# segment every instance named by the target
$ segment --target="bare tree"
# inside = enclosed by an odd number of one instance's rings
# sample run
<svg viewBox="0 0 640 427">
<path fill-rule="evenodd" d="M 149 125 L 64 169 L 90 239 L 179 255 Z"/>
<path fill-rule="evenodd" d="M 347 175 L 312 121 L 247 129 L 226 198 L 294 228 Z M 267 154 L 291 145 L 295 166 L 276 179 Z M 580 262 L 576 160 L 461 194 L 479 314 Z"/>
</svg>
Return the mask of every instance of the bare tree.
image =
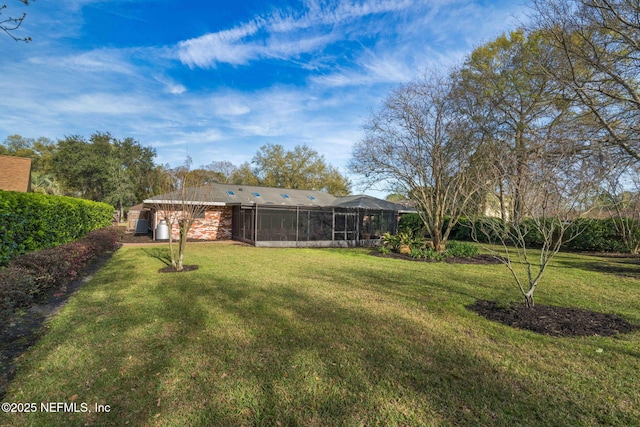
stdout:
<svg viewBox="0 0 640 427">
<path fill-rule="evenodd" d="M 366 137 L 354 146 L 350 166 L 352 171 L 363 176 L 366 184 L 386 183 L 392 191 L 407 194 L 417 202 L 417 210 L 430 236 L 434 249 L 440 252 L 444 251 L 447 239 L 453 227 L 472 200 L 477 188 L 479 169 L 473 161 L 483 143 L 474 135 L 471 127 L 466 125 L 465 117 L 457 106 L 451 78 L 432 73 L 418 80 L 400 87 L 391 93 L 379 111 L 373 113 L 365 126 Z"/>
<path fill-rule="evenodd" d="M 588 226 L 588 222 L 580 222 L 582 229 L 577 226 L 576 220 L 586 214 L 590 206 L 586 201 L 591 200 L 599 182 L 599 172 L 587 158 L 576 158 L 574 150 L 563 141 L 556 144 L 548 140 L 539 150 L 536 157 L 530 159 L 518 179 L 511 175 L 505 174 L 504 169 L 495 167 L 494 173 L 498 180 L 507 184 L 509 194 L 519 194 L 521 203 L 521 215 L 508 221 L 501 221 L 496 218 L 479 217 L 473 221 L 473 234 L 477 241 L 486 242 L 498 245 L 500 249 L 493 246 L 484 247 L 489 251 L 507 267 L 523 297 L 526 305 L 530 307 L 534 305 L 534 294 L 551 260 L 560 250 L 563 245 L 576 237 Z M 515 156 L 515 153 L 504 152 L 504 157 Z M 488 180 L 489 185 L 493 188 L 492 180 Z"/>
<path fill-rule="evenodd" d="M 199 183 L 191 181 L 193 176 L 190 172 L 191 159 L 188 158 L 184 166 L 173 170 L 165 170 L 165 175 L 161 177 L 163 194 L 153 197 L 149 200 L 160 217 L 165 220 L 169 228 L 169 246 L 172 267 L 177 271 L 182 271 L 184 267 L 183 262 L 185 250 L 188 240 L 189 231 L 197 219 L 203 217 L 208 206 L 213 205 L 214 188 L 210 185 L 196 185 Z M 174 248 L 174 233 L 177 229 L 178 239 L 178 246 Z"/>
<path fill-rule="evenodd" d="M 16 41 L 23 41 L 27 42 L 31 41 L 31 37 L 18 38 L 12 33 L 19 29 L 27 15 L 25 11 L 21 16 L 17 18 L 13 17 L 2 18 L 2 11 L 6 9 L 8 5 L 4 4 L 0 8 L 0 30 L 4 32 Z M 29 5 L 29 0 L 17 0 L 25 5 Z"/>
<path fill-rule="evenodd" d="M 557 60 L 544 67 L 547 74 L 572 93 L 576 100 L 575 108 L 581 111 L 593 129 L 591 137 L 594 141 L 620 150 L 626 155 L 640 161 L 640 73 L 640 3 L 635 0 L 532 0 L 534 14 L 533 27 L 545 34 L 545 41 L 557 51 Z"/>
</svg>

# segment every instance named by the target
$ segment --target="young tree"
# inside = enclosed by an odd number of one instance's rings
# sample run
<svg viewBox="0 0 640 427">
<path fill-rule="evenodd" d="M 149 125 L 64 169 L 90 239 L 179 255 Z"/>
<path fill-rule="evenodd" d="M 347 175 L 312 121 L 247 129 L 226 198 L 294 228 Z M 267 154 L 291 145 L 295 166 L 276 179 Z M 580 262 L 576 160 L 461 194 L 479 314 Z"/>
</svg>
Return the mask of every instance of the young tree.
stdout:
<svg viewBox="0 0 640 427">
<path fill-rule="evenodd" d="M 365 138 L 354 146 L 349 168 L 355 173 L 363 176 L 366 184 L 386 183 L 391 191 L 407 194 L 417 203 L 416 207 L 435 249 L 440 252 L 444 251 L 449 234 L 469 205 L 478 189 L 477 183 L 481 174 L 480 161 L 483 139 L 476 134 L 463 115 L 452 90 L 453 84 L 451 79 L 433 73 L 394 90 L 379 111 L 373 113 L 365 126 Z"/>
<path fill-rule="evenodd" d="M 561 141 L 548 140 L 541 145 L 535 157 L 530 157 L 520 176 L 516 177 L 510 175 L 502 168 L 494 166 L 493 171 L 496 179 L 506 183 L 510 194 L 520 194 L 520 214 L 509 221 L 503 221 L 496 218 L 476 217 L 472 222 L 472 234 L 479 241 L 500 245 L 502 250 L 497 250 L 490 245 L 485 248 L 491 252 L 508 268 L 524 299 L 526 305 L 531 308 L 534 304 L 534 294 L 551 260 L 559 251 L 563 245 L 581 233 L 589 222 L 582 222 L 582 228 L 578 228 L 575 220 L 586 214 L 589 208 L 588 201 L 592 199 L 601 175 L 601 170 L 589 161 L 588 157 L 576 158 L 574 149 Z M 502 153 L 506 161 L 515 162 L 516 152 L 509 151 Z M 484 182 L 491 183 L 492 179 Z"/>
<path fill-rule="evenodd" d="M 188 234 L 195 221 L 203 216 L 208 206 L 212 204 L 214 193 L 213 185 L 202 185 L 194 179 L 195 175 L 190 174 L 191 159 L 187 158 L 184 166 L 173 170 L 165 169 L 165 174 L 157 174 L 160 181 L 159 186 L 163 188 L 162 194 L 150 199 L 159 216 L 166 221 L 169 228 L 169 243 L 171 263 L 175 271 L 182 271 L 184 267 L 183 263 L 184 255 L 188 240 Z M 175 248 L 173 232 L 176 227 L 178 232 L 178 244 Z"/>
<path fill-rule="evenodd" d="M 31 188 L 33 192 L 45 194 L 56 195 L 63 195 L 59 184 L 52 175 L 44 174 L 40 172 L 32 172 L 31 177 Z"/>
</svg>

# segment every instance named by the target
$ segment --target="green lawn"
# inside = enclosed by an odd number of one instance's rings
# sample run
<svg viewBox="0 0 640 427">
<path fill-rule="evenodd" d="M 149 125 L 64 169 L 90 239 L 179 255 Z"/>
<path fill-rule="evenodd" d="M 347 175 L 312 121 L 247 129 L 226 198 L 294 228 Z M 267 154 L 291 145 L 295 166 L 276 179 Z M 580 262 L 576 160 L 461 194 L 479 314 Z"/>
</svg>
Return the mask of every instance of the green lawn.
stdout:
<svg viewBox="0 0 640 427">
<path fill-rule="evenodd" d="M 478 425 L 495 426 L 640 425 L 640 331 L 614 338 L 553 338 L 487 321 L 464 307 L 479 298 L 507 302 L 520 300 L 505 266 L 421 263 L 375 257 L 361 249 L 262 249 L 238 245 L 192 244 L 187 249 L 186 264 L 200 264 L 198 271 L 176 274 L 158 274 L 168 250 L 161 247 L 125 247 L 81 290 L 49 325 L 48 333 L 24 358 L 4 402 L 37 403 L 37 414 L 0 414 L 0 425 L 263 426 Z M 537 293 L 537 303 L 571 306 L 618 314 L 640 326 L 640 265 L 623 260 L 559 253 Z M 109 406 L 110 412 L 42 413 L 41 402 L 69 402 L 93 410 L 96 403 Z"/>
</svg>

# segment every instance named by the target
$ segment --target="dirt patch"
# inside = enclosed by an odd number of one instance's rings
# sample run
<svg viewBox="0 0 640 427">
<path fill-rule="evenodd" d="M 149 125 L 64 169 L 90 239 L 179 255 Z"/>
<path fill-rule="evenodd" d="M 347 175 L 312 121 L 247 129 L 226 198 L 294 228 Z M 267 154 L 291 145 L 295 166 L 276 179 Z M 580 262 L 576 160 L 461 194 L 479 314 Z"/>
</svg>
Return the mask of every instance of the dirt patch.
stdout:
<svg viewBox="0 0 640 427">
<path fill-rule="evenodd" d="M 503 307 L 492 301 L 479 300 L 467 308 L 479 314 L 488 319 L 518 328 L 533 331 L 541 334 L 566 337 L 585 336 L 613 336 L 634 331 L 638 328 L 620 317 L 612 314 L 600 313 L 582 309 L 551 306 L 537 304 L 533 307 L 529 308 L 522 304 L 514 303 L 507 307 Z"/>
<path fill-rule="evenodd" d="M 111 257 L 114 253 L 107 253 L 97 258 L 86 267 L 78 278 L 69 284 L 58 287 L 49 291 L 43 300 L 26 310 L 13 314 L 6 323 L 0 326 L 0 400 L 4 397 L 8 383 L 14 377 L 16 368 L 16 361 L 23 354 L 46 332 L 45 322 L 59 312 L 71 295 L 90 280 L 93 276 Z"/>
<path fill-rule="evenodd" d="M 133 243 L 137 244 L 148 243 L 163 243 L 165 242 L 153 241 L 151 234 L 135 234 L 132 232 L 124 232 L 120 238 L 122 243 L 126 243 L 130 244 Z"/>
</svg>

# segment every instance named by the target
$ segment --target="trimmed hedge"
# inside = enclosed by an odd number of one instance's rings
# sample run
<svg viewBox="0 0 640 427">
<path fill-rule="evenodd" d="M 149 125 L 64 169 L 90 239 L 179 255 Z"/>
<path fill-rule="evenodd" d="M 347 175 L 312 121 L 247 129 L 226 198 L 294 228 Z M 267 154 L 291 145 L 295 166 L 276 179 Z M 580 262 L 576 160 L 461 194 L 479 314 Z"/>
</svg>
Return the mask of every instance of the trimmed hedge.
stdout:
<svg viewBox="0 0 640 427">
<path fill-rule="evenodd" d="M 109 204 L 62 196 L 55 196 L 36 193 L 27 193 L 0 191 L 0 265 L 5 265 L 11 258 L 31 251 L 49 248 L 74 241 L 86 235 L 93 230 L 111 225 L 113 211 L 113 207 Z"/>
<path fill-rule="evenodd" d="M 579 219 L 573 224 L 574 230 L 578 235 L 566 245 L 567 249 L 578 251 L 615 252 L 628 252 L 629 250 L 626 246 L 622 237 L 616 228 L 614 219 L 591 220 L 585 219 Z M 629 219 L 629 225 L 633 225 L 634 237 L 636 241 L 640 239 L 640 225 Z"/>
<path fill-rule="evenodd" d="M 577 236 L 566 243 L 563 248 L 573 251 L 602 252 L 625 252 L 629 251 L 615 225 L 614 219 L 577 219 L 567 232 L 568 236 Z M 453 228 L 449 240 L 466 241 L 478 241 L 482 243 L 501 242 L 500 237 L 497 233 L 501 230 L 506 230 L 507 225 L 500 218 L 490 217 L 476 218 L 474 224 L 478 234 L 473 237 L 471 220 L 463 217 Z M 399 231 L 411 232 L 417 236 L 425 235 L 424 226 L 417 214 L 406 214 L 401 217 L 399 225 Z M 538 247 L 542 245 L 542 238 L 531 221 L 525 220 L 523 224 L 528 230 L 525 236 L 526 244 L 531 247 Z M 636 223 L 634 227 L 634 239 L 640 242 L 640 224 Z M 483 229 L 488 233 L 483 233 Z"/>
<path fill-rule="evenodd" d="M 93 259 L 107 252 L 116 250 L 119 246 L 119 234 L 114 226 L 90 232 L 87 236 L 77 241 L 42 250 L 35 251 L 15 257 L 7 267 L 0 267 L 0 324 L 4 323 L 16 309 L 29 307 L 43 297 L 50 290 L 71 283 Z"/>
</svg>

